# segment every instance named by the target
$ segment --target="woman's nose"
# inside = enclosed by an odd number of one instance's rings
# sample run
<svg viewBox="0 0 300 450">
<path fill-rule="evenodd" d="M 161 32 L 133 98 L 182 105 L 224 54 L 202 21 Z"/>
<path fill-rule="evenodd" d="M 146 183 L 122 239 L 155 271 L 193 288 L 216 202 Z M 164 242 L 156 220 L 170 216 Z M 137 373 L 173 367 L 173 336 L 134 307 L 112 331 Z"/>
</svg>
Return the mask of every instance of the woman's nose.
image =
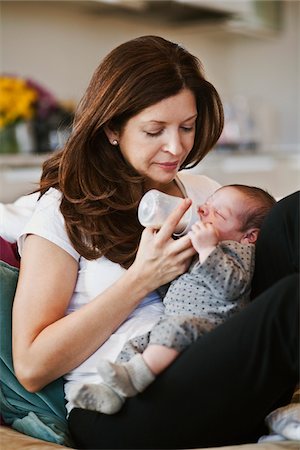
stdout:
<svg viewBox="0 0 300 450">
<path fill-rule="evenodd" d="M 183 148 L 183 146 L 181 142 L 180 135 L 177 133 L 173 133 L 175 134 L 170 135 L 168 140 L 164 146 L 163 149 L 168 152 L 172 154 L 177 156 L 182 154 Z"/>
</svg>

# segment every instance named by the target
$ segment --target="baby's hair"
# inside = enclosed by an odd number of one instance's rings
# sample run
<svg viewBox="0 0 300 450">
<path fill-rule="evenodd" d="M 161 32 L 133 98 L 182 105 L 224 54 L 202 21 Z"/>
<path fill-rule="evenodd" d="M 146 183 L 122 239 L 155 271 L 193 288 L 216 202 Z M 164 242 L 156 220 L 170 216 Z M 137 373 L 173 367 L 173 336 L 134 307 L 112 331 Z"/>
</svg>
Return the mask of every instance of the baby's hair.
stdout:
<svg viewBox="0 0 300 450">
<path fill-rule="evenodd" d="M 226 187 L 231 187 L 238 190 L 247 197 L 249 201 L 245 205 L 245 207 L 240 217 L 241 221 L 241 231 L 245 231 L 251 228 L 258 228 L 260 229 L 265 218 L 276 203 L 276 201 L 274 197 L 264 189 L 254 186 L 243 185 L 239 184 L 231 184 Z"/>
</svg>

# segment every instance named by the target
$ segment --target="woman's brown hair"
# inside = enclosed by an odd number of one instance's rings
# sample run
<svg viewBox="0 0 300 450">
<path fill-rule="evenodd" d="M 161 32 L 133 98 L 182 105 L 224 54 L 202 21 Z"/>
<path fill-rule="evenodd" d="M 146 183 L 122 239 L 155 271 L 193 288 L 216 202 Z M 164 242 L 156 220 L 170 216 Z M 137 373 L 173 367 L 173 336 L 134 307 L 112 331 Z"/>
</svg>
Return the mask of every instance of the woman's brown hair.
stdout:
<svg viewBox="0 0 300 450">
<path fill-rule="evenodd" d="M 62 194 L 61 211 L 64 216 L 68 235 L 75 249 L 86 259 L 94 259 L 104 256 L 126 268 L 132 264 L 137 250 L 142 230 L 137 218 L 137 204 L 145 191 L 143 178 L 127 162 L 122 156 L 120 151 L 109 142 L 104 130 L 105 125 L 120 132 L 129 119 L 148 107 L 168 97 L 176 95 L 184 88 L 190 89 L 195 95 L 198 113 L 194 146 L 181 167 L 192 167 L 200 162 L 218 140 L 223 127 L 223 111 L 221 101 L 216 90 L 205 78 L 200 61 L 181 46 L 156 36 L 143 36 L 124 43 L 110 52 L 96 70 L 75 114 L 73 130 L 63 150 L 44 163 L 40 189 L 42 195 L 50 186 L 60 190 Z"/>
</svg>

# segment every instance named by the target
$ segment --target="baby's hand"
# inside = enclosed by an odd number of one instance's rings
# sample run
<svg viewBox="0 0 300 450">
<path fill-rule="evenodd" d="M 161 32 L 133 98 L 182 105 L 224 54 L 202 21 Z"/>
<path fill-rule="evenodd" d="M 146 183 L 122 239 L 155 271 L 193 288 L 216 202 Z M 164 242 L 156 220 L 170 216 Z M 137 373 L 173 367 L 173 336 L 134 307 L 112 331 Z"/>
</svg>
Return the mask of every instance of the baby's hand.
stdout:
<svg viewBox="0 0 300 450">
<path fill-rule="evenodd" d="M 189 232 L 189 236 L 191 240 L 192 244 L 194 248 L 199 254 L 200 257 L 202 252 L 208 253 L 207 251 L 211 252 L 215 248 L 218 243 L 219 239 L 218 238 L 218 234 L 214 226 L 210 223 L 204 223 L 198 220 L 192 227 L 191 231 Z M 201 256 L 200 259 L 201 261 Z"/>
</svg>

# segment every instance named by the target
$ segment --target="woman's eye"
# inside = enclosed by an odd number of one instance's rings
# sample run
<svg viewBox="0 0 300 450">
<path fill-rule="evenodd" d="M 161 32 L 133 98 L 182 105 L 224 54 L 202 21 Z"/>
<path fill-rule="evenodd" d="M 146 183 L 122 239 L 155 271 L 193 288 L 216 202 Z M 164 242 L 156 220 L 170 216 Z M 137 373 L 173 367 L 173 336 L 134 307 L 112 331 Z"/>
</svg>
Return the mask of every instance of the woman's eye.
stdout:
<svg viewBox="0 0 300 450">
<path fill-rule="evenodd" d="M 159 130 L 159 131 L 152 132 L 146 131 L 145 132 L 147 136 L 152 137 L 156 137 L 162 134 L 163 130 Z"/>
<path fill-rule="evenodd" d="M 189 127 L 186 126 L 184 127 L 185 126 L 181 127 L 184 132 L 188 133 L 194 131 L 194 127 L 193 126 L 189 126 Z"/>
</svg>

